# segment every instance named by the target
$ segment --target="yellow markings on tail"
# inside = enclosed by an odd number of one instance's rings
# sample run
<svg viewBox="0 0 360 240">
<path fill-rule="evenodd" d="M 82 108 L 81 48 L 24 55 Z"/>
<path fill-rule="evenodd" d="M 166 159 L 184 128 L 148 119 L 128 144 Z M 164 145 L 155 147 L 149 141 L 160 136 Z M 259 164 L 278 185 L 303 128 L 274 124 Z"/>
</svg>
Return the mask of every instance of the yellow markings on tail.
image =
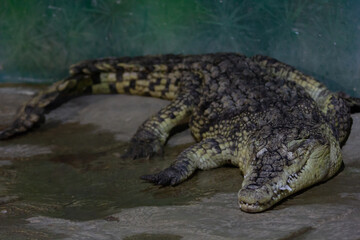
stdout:
<svg viewBox="0 0 360 240">
<path fill-rule="evenodd" d="M 47 93 L 49 93 L 59 91 L 58 89 L 60 85 L 64 85 L 61 87 L 63 90 L 67 88 L 67 84 L 66 81 L 62 81 L 60 82 L 56 82 L 54 83 L 49 87 L 42 92 Z"/>
<path fill-rule="evenodd" d="M 134 93 L 141 95 L 142 95 L 148 92 L 148 89 L 143 87 L 140 87 L 136 86 L 135 89 L 130 89 L 131 92 L 131 90 L 136 91 Z"/>
<path fill-rule="evenodd" d="M 177 86 L 173 84 L 172 83 L 169 87 L 169 91 L 172 92 L 176 92 L 178 90 L 178 86 Z"/>
<path fill-rule="evenodd" d="M 159 92 L 152 91 L 148 93 L 153 97 L 159 98 L 162 97 L 162 93 L 160 92 Z"/>
<path fill-rule="evenodd" d="M 66 80 L 62 82 L 59 85 L 57 89 L 59 91 L 63 91 L 75 88 L 78 84 L 77 80 L 75 79 L 68 79 L 70 80 Z M 90 84 L 91 80 L 89 79 L 85 79 L 86 84 Z"/>
<path fill-rule="evenodd" d="M 68 88 L 68 87 L 70 83 L 70 81 L 62 81 L 58 83 L 60 84 L 56 86 L 57 90 L 57 91 L 61 92 Z"/>
<path fill-rule="evenodd" d="M 164 78 L 160 80 L 160 84 L 165 86 L 167 84 L 168 80 L 169 79 Z"/>
<path fill-rule="evenodd" d="M 111 91 L 108 83 L 99 83 L 101 84 L 96 84 L 92 86 L 92 93 L 97 94 L 107 94 L 111 93 Z"/>
<path fill-rule="evenodd" d="M 130 81 L 123 81 L 123 86 L 125 87 L 129 87 L 130 83 Z"/>
<path fill-rule="evenodd" d="M 116 82 L 117 78 L 116 77 L 116 73 L 112 72 L 109 73 L 105 72 L 100 74 L 100 78 L 101 82 L 106 83 L 112 83 Z"/>
<path fill-rule="evenodd" d="M 174 70 L 170 71 L 168 66 L 164 64 L 158 64 L 152 65 L 153 69 L 149 70 L 146 66 L 142 66 L 137 64 L 125 63 L 117 63 L 115 66 L 105 62 L 94 63 L 94 65 L 99 71 L 100 84 L 94 82 L 86 86 L 91 88 L 93 94 L 104 94 L 117 92 L 118 93 L 127 93 L 135 95 L 149 95 L 153 97 L 169 99 L 170 100 L 175 98 L 179 87 L 177 86 L 178 82 L 182 75 L 181 69 Z M 84 67 L 80 71 L 91 78 L 93 72 L 90 72 L 90 68 Z M 69 83 L 56 87 L 61 91 L 68 88 Z"/>
<path fill-rule="evenodd" d="M 36 105 L 38 106 L 36 107 L 44 108 L 50 104 L 53 99 L 39 99 L 39 100 Z"/>
<path fill-rule="evenodd" d="M 69 73 L 71 76 L 75 74 L 76 73 L 75 68 L 74 70 L 75 65 L 71 65 L 73 66 L 70 66 Z"/>
<path fill-rule="evenodd" d="M 163 95 L 165 95 L 165 98 L 170 99 L 175 99 L 177 95 L 173 92 L 167 92 Z"/>
<path fill-rule="evenodd" d="M 139 87 L 148 88 L 149 84 L 149 81 L 147 80 L 140 80 L 142 79 L 136 81 L 136 87 Z"/>
<path fill-rule="evenodd" d="M 125 72 L 124 74 L 123 72 L 122 78 L 124 81 L 135 80 L 139 79 L 138 78 L 138 74 L 135 72 Z"/>
<path fill-rule="evenodd" d="M 112 72 L 116 71 L 114 67 L 111 65 L 105 62 L 98 62 L 100 63 L 96 63 L 95 66 L 98 69 L 102 71 L 107 72 L 111 71 Z"/>
<path fill-rule="evenodd" d="M 279 69 L 281 70 L 277 70 L 275 65 L 274 68 L 271 68 L 271 72 L 275 75 L 281 78 L 286 78 L 288 74 L 289 73 L 287 69 L 281 68 Z M 266 66 L 266 64 L 263 65 Z"/>
<path fill-rule="evenodd" d="M 169 76 L 170 79 L 177 79 L 181 77 L 182 75 L 183 74 L 179 71 L 174 71 L 170 73 Z"/>
<path fill-rule="evenodd" d="M 167 74 L 166 74 L 162 72 L 153 72 L 149 74 L 148 75 L 148 79 L 155 79 L 162 78 L 160 79 L 164 78 L 167 78 Z"/>
<path fill-rule="evenodd" d="M 145 69 L 145 67 L 141 66 L 141 65 L 125 63 L 119 63 L 116 65 L 124 69 L 125 72 L 137 72 L 144 71 Z"/>
<path fill-rule="evenodd" d="M 154 90 L 157 91 L 161 91 L 165 90 L 165 85 L 158 85 L 154 87 Z"/>
<path fill-rule="evenodd" d="M 164 72 L 168 71 L 168 66 L 163 64 L 156 64 L 154 65 L 153 65 L 155 72 Z"/>
<path fill-rule="evenodd" d="M 83 73 L 91 75 L 89 74 L 92 74 L 92 71 L 88 70 L 90 69 L 84 68 L 82 70 Z"/>
<path fill-rule="evenodd" d="M 123 82 L 116 82 L 115 87 L 117 92 L 120 93 L 124 93 L 124 86 Z"/>
</svg>

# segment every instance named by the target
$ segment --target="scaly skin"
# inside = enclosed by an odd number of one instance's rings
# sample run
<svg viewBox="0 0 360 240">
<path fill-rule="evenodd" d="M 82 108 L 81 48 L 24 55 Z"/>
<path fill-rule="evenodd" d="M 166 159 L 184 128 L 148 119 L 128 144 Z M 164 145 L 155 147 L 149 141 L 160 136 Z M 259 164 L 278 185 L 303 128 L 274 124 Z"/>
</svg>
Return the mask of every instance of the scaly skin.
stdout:
<svg viewBox="0 0 360 240">
<path fill-rule="evenodd" d="M 359 109 L 360 101 L 345 94 L 332 93 L 323 84 L 285 64 L 265 56 L 256 56 L 249 58 L 239 54 L 219 53 L 213 54 L 186 56 L 174 55 L 150 56 L 131 58 L 111 58 L 86 61 L 70 67 L 70 77 L 55 84 L 37 95 L 21 109 L 13 125 L 0 133 L 0 138 L 5 139 L 28 131 L 43 122 L 45 114 L 69 99 L 85 94 L 124 93 L 156 97 L 172 100 L 170 104 L 142 124 L 130 142 L 130 147 L 123 157 L 134 158 L 149 157 L 161 151 L 173 127 L 187 120 L 192 133 L 198 143 L 183 151 L 170 167 L 158 173 L 144 176 L 141 178 L 159 185 L 177 185 L 190 177 L 197 169 L 206 170 L 230 163 L 239 167 L 245 177 L 238 195 L 240 209 L 247 212 L 259 212 L 264 211 L 291 194 L 328 179 L 336 174 L 342 163 L 340 148 L 345 142 L 351 127 L 350 111 Z"/>
</svg>

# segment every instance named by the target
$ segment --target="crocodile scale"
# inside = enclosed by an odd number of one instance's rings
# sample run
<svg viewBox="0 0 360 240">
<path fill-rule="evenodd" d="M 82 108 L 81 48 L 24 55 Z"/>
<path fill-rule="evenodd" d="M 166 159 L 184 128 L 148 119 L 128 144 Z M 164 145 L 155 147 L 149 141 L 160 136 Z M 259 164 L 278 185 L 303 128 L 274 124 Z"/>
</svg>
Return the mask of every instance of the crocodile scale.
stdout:
<svg viewBox="0 0 360 240">
<path fill-rule="evenodd" d="M 218 53 L 199 55 L 170 55 L 112 58 L 89 60 L 71 66 L 69 77 L 54 84 L 38 94 L 22 107 L 12 125 L 0 132 L 0 139 L 5 139 L 27 132 L 45 121 L 44 115 L 61 104 L 75 97 L 86 94 L 103 94 L 120 93 L 155 97 L 170 100 L 170 104 L 162 109 L 143 123 L 132 138 L 124 157 L 135 159 L 152 156 L 161 151 L 169 136 L 171 129 L 186 121 L 197 143 L 181 152 L 171 166 L 158 173 L 142 176 L 143 179 L 158 185 L 176 185 L 187 179 L 198 169 L 205 170 L 228 164 L 238 166 L 244 177 L 238 196 L 238 202 L 241 210 L 248 212 L 260 212 L 270 208 L 284 198 L 310 186 L 328 179 L 337 173 L 342 164 L 342 157 L 340 147 L 344 144 L 351 129 L 351 113 L 359 109 L 360 101 L 345 94 L 331 92 L 321 83 L 290 66 L 269 57 L 259 55 L 251 57 L 233 53 Z"/>
</svg>

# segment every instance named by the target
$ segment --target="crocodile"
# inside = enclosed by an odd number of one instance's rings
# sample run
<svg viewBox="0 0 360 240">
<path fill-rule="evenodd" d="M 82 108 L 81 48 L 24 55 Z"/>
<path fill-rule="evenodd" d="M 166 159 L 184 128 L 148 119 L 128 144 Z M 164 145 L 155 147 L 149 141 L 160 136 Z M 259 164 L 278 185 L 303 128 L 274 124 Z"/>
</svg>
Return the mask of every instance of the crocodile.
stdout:
<svg viewBox="0 0 360 240">
<path fill-rule="evenodd" d="M 146 175 L 140 178 L 157 185 L 174 186 L 188 179 L 198 170 L 206 170 L 230 164 L 238 167 L 244 177 L 241 188 L 238 193 L 238 203 L 241 210 L 247 212 L 261 212 L 271 208 L 282 200 L 295 193 L 314 185 L 325 181 L 337 174 L 342 165 L 341 146 L 345 143 L 351 128 L 351 113 L 359 110 L 360 100 L 343 93 L 332 92 L 323 84 L 291 66 L 270 57 L 258 55 L 250 57 L 235 53 L 216 53 L 199 55 L 167 55 L 109 58 L 89 60 L 71 66 L 69 77 L 57 82 L 37 94 L 20 109 L 12 125 L 0 131 L 0 139 L 6 139 L 24 133 L 41 125 L 45 119 L 44 115 L 72 98 L 87 94 L 115 94 L 120 93 L 154 97 L 171 100 L 169 104 L 143 123 L 132 138 L 128 148 L 123 157 L 134 159 L 151 157 L 161 152 L 173 128 L 187 122 L 196 143 L 181 152 L 169 167 L 157 173 Z"/>
</svg>

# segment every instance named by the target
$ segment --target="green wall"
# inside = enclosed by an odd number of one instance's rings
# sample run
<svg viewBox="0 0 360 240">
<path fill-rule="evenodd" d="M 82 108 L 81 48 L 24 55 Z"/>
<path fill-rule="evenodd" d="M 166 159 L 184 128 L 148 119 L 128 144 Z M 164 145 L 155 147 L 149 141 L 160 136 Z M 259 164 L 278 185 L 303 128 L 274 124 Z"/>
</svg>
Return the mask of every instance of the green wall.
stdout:
<svg viewBox="0 0 360 240">
<path fill-rule="evenodd" d="M 51 82 L 65 77 L 69 65 L 81 60 L 109 56 L 142 55 L 149 54 L 172 53 L 192 54 L 223 51 L 234 52 L 241 52 L 247 55 L 264 54 L 277 58 L 313 75 L 328 85 L 331 89 L 344 91 L 360 97 L 360 1 L 329 0 L 191 0 L 0 0 L 0 70 L 0 82 Z"/>
</svg>

